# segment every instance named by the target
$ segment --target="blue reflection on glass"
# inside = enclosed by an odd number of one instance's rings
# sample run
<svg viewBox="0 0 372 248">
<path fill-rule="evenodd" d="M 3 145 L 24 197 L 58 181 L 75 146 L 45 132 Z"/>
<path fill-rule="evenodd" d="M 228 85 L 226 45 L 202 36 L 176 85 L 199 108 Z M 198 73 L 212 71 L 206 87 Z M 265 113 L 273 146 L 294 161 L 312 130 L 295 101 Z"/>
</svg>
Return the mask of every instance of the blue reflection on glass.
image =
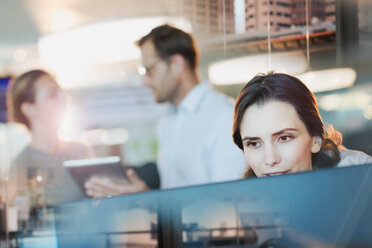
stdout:
<svg viewBox="0 0 372 248">
<path fill-rule="evenodd" d="M 55 207 L 55 219 L 58 242 L 58 247 L 260 247 L 370 247 L 372 243 L 372 216 L 369 212 L 372 206 L 372 165 L 365 165 L 293 174 L 267 178 L 261 178 L 151 192 L 62 204 Z"/>
</svg>

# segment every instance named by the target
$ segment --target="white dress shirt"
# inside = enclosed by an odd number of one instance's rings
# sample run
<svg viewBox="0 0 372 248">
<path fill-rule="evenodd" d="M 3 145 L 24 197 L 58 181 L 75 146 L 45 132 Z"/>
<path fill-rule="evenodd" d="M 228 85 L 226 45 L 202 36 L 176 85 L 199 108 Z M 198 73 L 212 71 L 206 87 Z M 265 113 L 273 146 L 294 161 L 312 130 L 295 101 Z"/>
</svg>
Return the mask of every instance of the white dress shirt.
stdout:
<svg viewBox="0 0 372 248">
<path fill-rule="evenodd" d="M 207 82 L 203 82 L 194 87 L 187 95 L 178 106 L 172 106 L 166 116 L 161 119 L 158 128 L 158 142 L 159 146 L 158 163 L 158 167 L 161 180 L 161 188 L 169 188 L 217 182 L 242 178 L 246 165 L 243 153 L 233 142 L 232 134 L 233 100 L 211 89 Z"/>
</svg>

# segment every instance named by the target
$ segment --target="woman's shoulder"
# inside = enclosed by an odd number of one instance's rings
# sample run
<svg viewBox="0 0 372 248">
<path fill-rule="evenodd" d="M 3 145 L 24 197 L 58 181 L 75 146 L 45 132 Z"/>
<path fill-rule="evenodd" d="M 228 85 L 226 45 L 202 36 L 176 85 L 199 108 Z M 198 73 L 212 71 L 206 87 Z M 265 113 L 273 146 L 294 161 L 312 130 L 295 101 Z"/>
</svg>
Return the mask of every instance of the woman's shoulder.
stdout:
<svg viewBox="0 0 372 248">
<path fill-rule="evenodd" d="M 72 141 L 64 141 L 63 144 L 65 148 L 70 149 L 85 149 L 87 146 L 84 144 L 80 142 Z"/>
<path fill-rule="evenodd" d="M 348 149 L 340 149 L 340 161 L 337 165 L 337 167 L 350 166 L 355 165 L 359 165 L 372 163 L 372 157 L 365 153 L 361 151 L 354 150 Z"/>
<path fill-rule="evenodd" d="M 78 159 L 89 158 L 93 157 L 93 153 L 91 148 L 82 143 L 78 142 L 64 142 L 64 146 L 63 150 L 75 159 Z"/>
<path fill-rule="evenodd" d="M 11 162 L 11 169 L 13 169 L 17 167 L 21 167 L 26 164 L 27 164 L 27 161 L 29 161 L 30 153 L 30 147 L 28 146 L 20 152 Z"/>
</svg>

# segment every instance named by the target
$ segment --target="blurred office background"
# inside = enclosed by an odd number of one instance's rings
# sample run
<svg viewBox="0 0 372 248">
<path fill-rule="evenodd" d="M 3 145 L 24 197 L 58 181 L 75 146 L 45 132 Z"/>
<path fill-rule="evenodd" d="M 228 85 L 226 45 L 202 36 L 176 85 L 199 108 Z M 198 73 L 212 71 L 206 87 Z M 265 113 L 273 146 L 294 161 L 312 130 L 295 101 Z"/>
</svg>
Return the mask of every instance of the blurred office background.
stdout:
<svg viewBox="0 0 372 248">
<path fill-rule="evenodd" d="M 345 146 L 364 151 L 372 155 L 372 38 L 372 1 L 366 0 L 138 0 L 0 0 L 0 122 L 0 184 L 1 196 L 4 190 L 3 180 L 10 163 L 29 142 L 27 130 L 22 126 L 7 122 L 6 114 L 5 95 L 10 78 L 32 69 L 41 68 L 52 72 L 71 98 L 60 135 L 63 139 L 79 141 L 91 146 L 97 156 L 119 155 L 126 164 L 137 166 L 156 160 L 157 145 L 156 140 L 156 122 L 167 106 L 155 104 L 150 90 L 141 86 L 141 79 L 137 72 L 140 61 L 140 53 L 134 42 L 153 28 L 164 23 L 173 24 L 195 35 L 200 51 L 200 72 L 202 80 L 209 80 L 214 87 L 235 98 L 242 86 L 256 74 L 272 70 L 289 73 L 299 77 L 315 92 L 324 121 L 343 133 Z M 193 206 L 185 214 L 189 232 L 186 237 L 201 226 L 214 227 L 223 236 L 232 225 L 230 200 L 222 199 L 221 210 L 229 221 L 219 220 L 208 226 L 191 218 L 195 212 L 200 212 L 199 205 Z M 257 213 L 255 219 L 263 219 L 266 226 L 266 213 Z M 151 210 L 149 215 L 142 215 L 149 219 L 146 223 L 154 222 Z M 201 206 L 209 206 L 208 199 Z M 36 247 L 43 247 L 39 239 Z"/>
<path fill-rule="evenodd" d="M 97 156 L 120 155 L 124 162 L 133 166 L 156 160 L 156 122 L 166 107 L 155 104 L 150 91 L 141 86 L 141 79 L 137 72 L 140 61 L 140 53 L 134 42 L 156 26 L 166 22 L 178 26 L 195 35 L 200 51 L 200 73 L 203 80 L 209 80 L 215 88 L 235 98 L 243 85 L 257 73 L 272 70 L 289 73 L 299 77 L 315 92 L 324 121 L 342 132 L 345 146 L 372 154 L 371 136 L 372 100 L 372 2 L 367 0 L 159 0 L 105 0 L 1 0 L 0 5 L 0 112 L 1 125 L 0 132 L 1 176 L 5 171 L 9 163 L 27 143 L 29 138 L 25 129 L 18 125 L 6 123 L 5 91 L 10 78 L 30 69 L 43 68 L 53 73 L 61 85 L 70 94 L 70 103 L 60 135 L 63 139 L 80 141 L 92 146 Z"/>
</svg>

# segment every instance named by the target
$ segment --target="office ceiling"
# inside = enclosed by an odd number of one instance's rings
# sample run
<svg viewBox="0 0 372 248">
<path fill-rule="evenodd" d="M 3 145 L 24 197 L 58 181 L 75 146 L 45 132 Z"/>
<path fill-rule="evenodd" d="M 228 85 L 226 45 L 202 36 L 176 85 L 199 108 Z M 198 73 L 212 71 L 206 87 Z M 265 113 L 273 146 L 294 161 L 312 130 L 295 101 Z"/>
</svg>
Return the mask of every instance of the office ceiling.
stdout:
<svg viewBox="0 0 372 248">
<path fill-rule="evenodd" d="M 70 29 L 79 26 L 104 20 L 110 20 L 118 18 L 151 15 L 169 14 L 174 13 L 176 6 L 175 1 L 163 0 L 68 0 L 0 0 L 0 47 L 13 46 L 36 43 L 40 36 Z"/>
</svg>

